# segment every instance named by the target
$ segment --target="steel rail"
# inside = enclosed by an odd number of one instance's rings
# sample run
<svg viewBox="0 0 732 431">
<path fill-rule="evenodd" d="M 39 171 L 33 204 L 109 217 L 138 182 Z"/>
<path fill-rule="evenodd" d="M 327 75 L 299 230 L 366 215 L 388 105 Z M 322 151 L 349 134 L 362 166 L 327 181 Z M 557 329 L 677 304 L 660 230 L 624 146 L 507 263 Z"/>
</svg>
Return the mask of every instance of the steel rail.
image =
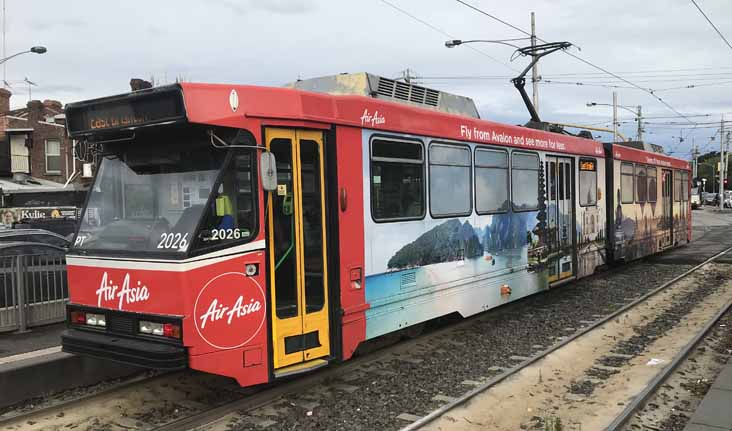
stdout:
<svg viewBox="0 0 732 431">
<path fill-rule="evenodd" d="M 5 428 L 20 422 L 26 422 L 31 419 L 43 416 L 48 416 L 63 410 L 80 405 L 90 400 L 111 395 L 115 393 L 143 383 L 148 383 L 164 378 L 174 372 L 164 372 L 153 375 L 138 375 L 103 389 L 97 392 L 87 394 L 37 409 L 6 416 L 0 416 L 0 428 Z"/>
<path fill-rule="evenodd" d="M 685 361 L 691 353 L 706 336 L 722 317 L 727 314 L 732 306 L 732 299 L 717 313 L 693 339 L 689 341 L 679 353 L 674 357 L 673 361 L 654 377 L 639 395 L 636 396 L 631 403 L 627 405 L 623 412 L 606 428 L 606 431 L 616 431 L 626 424 L 640 408 L 644 406 L 647 401 L 678 367 L 681 363 Z"/>
<path fill-rule="evenodd" d="M 516 365 L 456 399 L 433 411 L 416 421 L 404 427 L 399 431 L 414 431 L 430 423 L 449 411 L 465 403 L 471 399 L 542 359 L 600 326 L 614 319 L 620 315 L 642 303 L 698 270 L 705 265 L 732 251 L 732 247 L 729 247 L 653 290 L 643 295 L 634 301 L 625 305 L 611 314 L 595 322 L 586 328 L 565 339 L 561 342 Z"/>
</svg>

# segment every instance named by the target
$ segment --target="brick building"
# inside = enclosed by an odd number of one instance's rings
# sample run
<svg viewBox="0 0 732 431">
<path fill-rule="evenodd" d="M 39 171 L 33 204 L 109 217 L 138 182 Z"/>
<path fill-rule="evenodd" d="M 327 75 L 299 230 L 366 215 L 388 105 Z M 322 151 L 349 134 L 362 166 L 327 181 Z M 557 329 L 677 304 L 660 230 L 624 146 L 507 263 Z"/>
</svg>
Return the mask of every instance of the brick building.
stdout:
<svg viewBox="0 0 732 431">
<path fill-rule="evenodd" d="M 42 227 L 52 230 L 60 226 L 67 230 L 67 220 L 73 220 L 72 227 L 78 215 L 78 210 L 83 203 L 89 179 L 81 178 L 82 164 L 74 158 L 72 141 L 66 135 L 64 110 L 61 102 L 52 100 L 31 100 L 25 108 L 9 110 L 11 92 L 0 88 L 0 229 L 12 227 L 18 221 L 30 226 L 31 222 L 43 223 L 48 219 L 53 219 L 53 223 L 47 223 Z M 64 186 L 71 175 L 74 181 Z"/>
<path fill-rule="evenodd" d="M 21 178 L 28 177 L 64 184 L 74 171 L 74 163 L 76 163 L 76 172 L 81 171 L 81 163 L 74 160 L 71 140 L 66 136 L 64 111 L 61 102 L 53 100 L 31 100 L 25 108 L 9 110 L 11 92 L 5 89 L 0 89 L 0 177 L 10 177 Z"/>
</svg>

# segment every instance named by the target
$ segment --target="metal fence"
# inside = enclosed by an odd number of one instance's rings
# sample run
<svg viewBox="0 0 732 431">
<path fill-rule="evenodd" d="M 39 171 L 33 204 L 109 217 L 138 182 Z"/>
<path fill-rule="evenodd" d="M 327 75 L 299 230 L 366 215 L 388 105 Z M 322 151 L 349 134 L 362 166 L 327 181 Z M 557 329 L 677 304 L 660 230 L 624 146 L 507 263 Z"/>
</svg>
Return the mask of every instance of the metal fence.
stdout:
<svg viewBox="0 0 732 431">
<path fill-rule="evenodd" d="M 65 306 L 68 300 L 68 285 L 66 271 L 65 254 L 53 254 L 6 256 L 0 256 L 0 332 L 15 331 L 24 331 L 29 327 L 64 321 L 65 317 Z"/>
</svg>

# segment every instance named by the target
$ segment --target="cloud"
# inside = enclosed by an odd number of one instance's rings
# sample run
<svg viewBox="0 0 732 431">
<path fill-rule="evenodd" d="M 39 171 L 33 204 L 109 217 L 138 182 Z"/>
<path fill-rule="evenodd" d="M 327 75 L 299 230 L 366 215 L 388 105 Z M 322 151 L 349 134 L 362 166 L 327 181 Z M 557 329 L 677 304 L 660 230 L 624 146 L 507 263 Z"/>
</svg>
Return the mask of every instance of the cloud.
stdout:
<svg viewBox="0 0 732 431">
<path fill-rule="evenodd" d="M 248 13 L 252 10 L 256 10 L 264 12 L 268 12 L 285 15 L 295 15 L 307 13 L 314 11 L 316 7 L 313 1 L 301 0 L 247 0 L 243 1 L 225 0 L 219 0 L 220 3 L 237 13 L 242 14 Z"/>
<path fill-rule="evenodd" d="M 346 72 L 366 71 L 389 77 L 397 76 L 408 67 L 424 77 L 498 76 L 494 79 L 426 80 L 424 85 L 474 98 L 484 119 L 512 124 L 525 123 L 529 115 L 509 79 L 517 74 L 500 63 L 522 70 L 529 61 L 524 57 L 508 63 L 513 49 L 491 43 L 473 46 L 500 61 L 496 62 L 466 47 L 444 48 L 445 39 L 500 39 L 522 37 L 521 33 L 459 4 L 442 0 L 388 0 L 434 27 L 420 22 L 376 0 L 363 2 L 308 0 L 158 0 L 141 6 L 136 2 L 105 2 L 102 8 L 96 0 L 61 2 L 29 0 L 8 3 L 8 53 L 19 52 L 34 44 L 49 46 L 46 55 L 22 55 L 7 63 L 7 80 L 15 82 L 27 77 L 40 85 L 33 89 L 33 97 L 61 99 L 64 103 L 128 91 L 130 78 L 137 77 L 173 81 L 178 75 L 199 82 L 277 85 L 297 79 Z M 729 50 L 689 2 L 618 0 L 586 6 L 587 0 L 513 0 L 509 2 L 475 1 L 475 5 L 525 30 L 530 27 L 530 10 L 536 13 L 537 31 L 546 41 L 572 41 L 583 49 L 570 52 L 643 86 L 656 89 L 713 81 L 700 79 L 707 73 L 732 81 L 732 57 Z M 673 112 L 646 93 L 635 89 L 543 84 L 539 86 L 541 119 L 573 123 L 611 123 L 612 109 L 586 108 L 586 102 L 610 103 L 615 90 L 622 105 L 641 105 L 646 116 L 674 116 Z M 717 123 L 724 112 L 732 120 L 732 85 L 663 91 L 657 94 L 682 113 L 711 113 Z M 611 83 L 616 80 L 566 55 L 557 53 L 541 59 L 538 71 L 547 79 L 591 83 Z M 732 27 L 732 14 L 727 13 L 726 2 L 705 2 L 704 9 L 724 33 Z M 647 124 L 648 137 L 657 143 L 673 145 L 680 131 L 661 124 Z M 14 99 L 27 101 L 27 88 L 18 84 Z M 696 143 L 715 133 L 710 129 L 695 131 Z M 633 137 L 635 125 L 632 121 L 621 126 L 622 133 Z M 659 82 L 661 75 L 675 75 L 677 82 Z M 622 120 L 632 120 L 631 114 L 621 110 Z M 598 17 L 613 25 L 598 25 Z M 697 68 L 686 73 L 673 70 Z M 688 150 L 689 139 L 681 146 Z"/>
<path fill-rule="evenodd" d="M 50 30 L 62 28 L 81 28 L 86 27 L 90 24 L 86 21 L 81 19 L 75 18 L 69 18 L 58 20 L 42 21 L 38 19 L 28 22 L 28 26 L 32 29 L 45 32 Z"/>
</svg>

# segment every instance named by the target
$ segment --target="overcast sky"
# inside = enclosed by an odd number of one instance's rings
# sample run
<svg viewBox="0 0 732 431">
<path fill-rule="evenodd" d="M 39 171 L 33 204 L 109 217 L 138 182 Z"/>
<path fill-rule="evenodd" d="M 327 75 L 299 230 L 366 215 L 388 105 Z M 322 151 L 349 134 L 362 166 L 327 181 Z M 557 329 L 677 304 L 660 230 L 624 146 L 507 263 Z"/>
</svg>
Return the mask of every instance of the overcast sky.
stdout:
<svg viewBox="0 0 732 431">
<path fill-rule="evenodd" d="M 28 86 L 22 82 L 26 77 L 39 85 L 32 88 L 34 99 L 58 99 L 64 103 L 128 91 L 130 78 L 154 78 L 157 83 L 173 82 L 178 76 L 186 81 L 278 85 L 297 79 L 346 72 L 366 71 L 389 77 L 398 77 L 403 69 L 411 68 L 426 86 L 470 96 L 477 102 L 482 118 L 517 124 L 525 122 L 529 117 L 518 94 L 508 80 L 529 63 L 525 57 L 510 62 L 513 48 L 492 44 L 477 44 L 448 49 L 443 46 L 447 36 L 463 39 L 505 39 L 525 36 L 453 0 L 387 0 L 393 5 L 430 24 L 421 23 L 390 6 L 385 0 L 218 0 L 200 1 L 174 0 L 109 2 L 104 1 L 6 0 L 6 56 L 39 44 L 48 47 L 46 55 L 26 54 L 7 62 L 7 79 L 14 94 L 12 107 L 24 106 L 28 99 Z M 625 0 L 603 1 L 571 0 L 513 0 L 509 1 L 465 0 L 475 6 L 525 30 L 530 30 L 530 11 L 536 12 L 538 36 L 547 41 L 569 41 L 579 47 L 571 52 L 642 87 L 651 88 L 679 113 L 696 116 L 687 119 L 699 123 L 718 122 L 724 112 L 732 120 L 732 49 L 728 47 L 689 0 Z M 622 83 L 565 54 L 556 53 L 541 60 L 540 73 L 547 82 L 540 85 L 540 113 L 543 120 L 611 126 L 612 107 L 586 107 L 586 102 L 612 103 L 612 91 L 617 91 L 620 104 L 630 106 L 642 105 L 645 117 L 673 117 L 678 115 L 645 92 L 631 88 Z M 707 124 L 680 126 L 665 123 L 686 123 L 684 118 L 648 118 L 645 138 L 686 159 L 693 138 L 702 150 L 719 149 L 719 139 L 708 139 L 718 131 Z M 699 5 L 727 38 L 732 40 L 732 9 L 729 0 L 696 0 Z M 634 138 L 636 129 L 632 114 L 621 109 L 622 133 Z M 478 75 L 495 79 L 467 79 Z M 699 87 L 670 89 L 690 85 Z"/>
</svg>

